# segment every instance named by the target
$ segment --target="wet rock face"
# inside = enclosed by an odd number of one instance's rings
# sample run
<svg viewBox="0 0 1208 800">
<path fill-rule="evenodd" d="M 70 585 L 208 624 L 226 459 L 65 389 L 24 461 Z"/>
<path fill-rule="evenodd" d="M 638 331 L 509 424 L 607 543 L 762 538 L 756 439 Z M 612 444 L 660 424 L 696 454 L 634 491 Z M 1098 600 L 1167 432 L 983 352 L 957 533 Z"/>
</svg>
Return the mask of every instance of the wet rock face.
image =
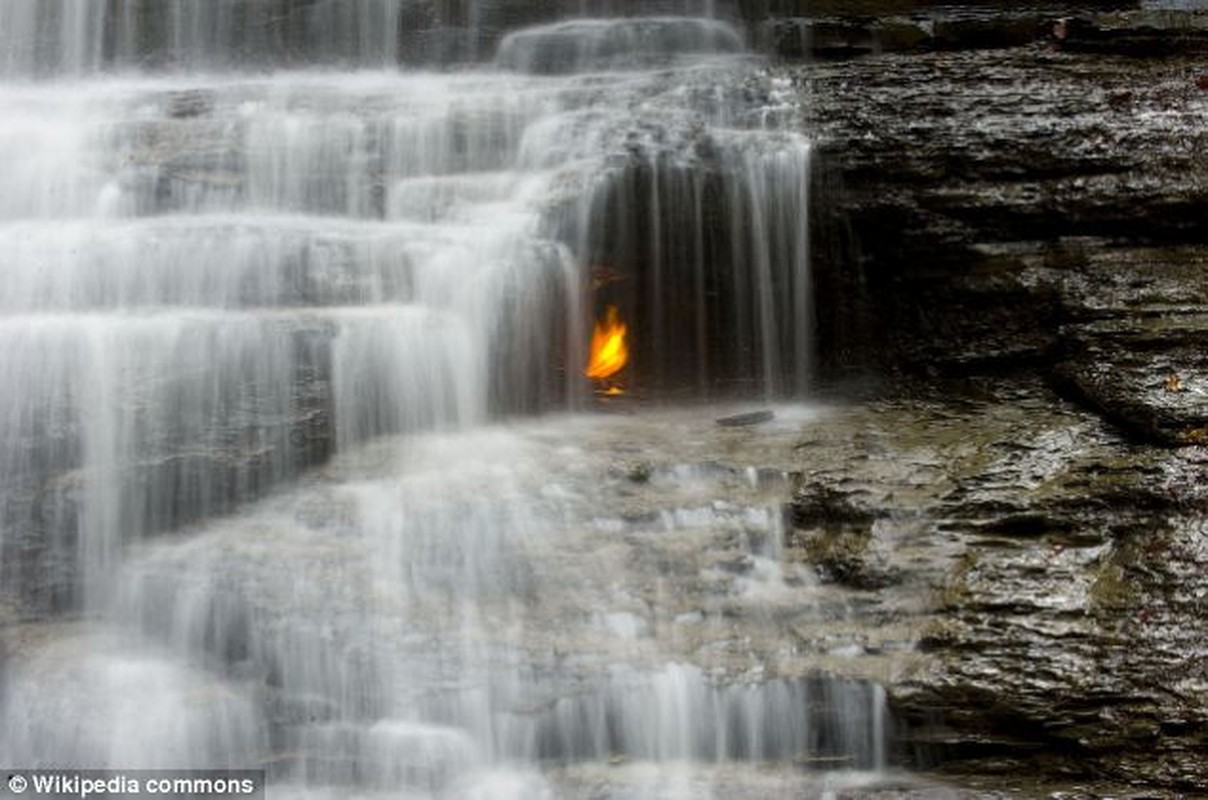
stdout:
<svg viewBox="0 0 1208 800">
<path fill-rule="evenodd" d="M 1208 274 L 1205 250 L 1197 247 L 1182 246 L 1164 248 L 1118 249 L 1084 253 L 1082 263 L 1062 277 L 1069 321 L 1054 376 L 1057 387 L 1093 407 L 1137 437 L 1169 445 L 1203 444 L 1208 438 L 1208 406 L 1204 401 L 1206 365 L 1203 355 L 1205 281 Z"/>
<path fill-rule="evenodd" d="M 864 619 L 916 631 L 915 661 L 899 658 L 887 674 L 892 708 L 900 721 L 901 758 L 918 766 L 939 766 L 947 770 L 1072 778 L 1096 775 L 1143 785 L 1188 790 L 1207 781 L 1208 647 L 1201 622 L 1208 549 L 1205 528 L 1204 456 L 1198 447 L 1175 451 L 1131 446 L 1109 426 L 1033 385 L 948 386 L 913 400 L 884 402 L 847 413 L 798 445 L 807 468 L 791 509 L 786 557 L 812 564 L 826 583 L 852 586 Z M 834 565 L 876 565 L 895 580 L 879 584 L 854 582 Z M 855 557 L 837 558 L 837 536 L 863 543 Z M 796 546 L 829 538 L 831 547 Z M 853 665 L 874 657 L 867 651 L 850 660 Z"/>
<path fill-rule="evenodd" d="M 1208 18 L 1188 11 L 1205 10 L 1201 5 L 1197 10 L 1195 3 L 1183 4 L 1176 3 L 1142 4 L 1150 6 L 1141 10 L 1108 15 L 1078 16 L 1063 17 L 1053 23 L 1050 33 L 1063 50 L 1070 52 L 1105 54 L 1139 57 L 1167 56 L 1182 53 L 1201 53 L 1208 50 Z"/>
<path fill-rule="evenodd" d="M 800 549 L 825 579 L 857 589 L 880 589 L 897 582 L 897 572 L 878 557 L 872 545 L 876 536 L 874 526 L 885 511 L 868 505 L 860 492 L 845 493 L 824 483 L 813 483 L 798 489 L 789 511 L 794 530 L 787 536 L 787 544 L 792 548 Z"/>
<path fill-rule="evenodd" d="M 1186 36 L 1160 52 L 1174 52 L 1194 46 L 1189 26 L 1170 21 L 1180 16 L 1138 12 L 1134 3 L 1055 0 L 1007 4 L 992 2 L 935 3 L 910 0 L 872 0 L 868 2 L 771 2 L 759 9 L 746 7 L 746 18 L 753 38 L 765 52 L 783 59 L 819 58 L 824 59 L 847 58 L 884 53 L 997 49 L 1030 45 L 1039 39 L 1058 38 L 1072 50 L 1085 42 L 1118 41 L 1121 47 L 1133 39 L 1149 42 L 1151 51 L 1158 52 L 1152 41 L 1166 39 L 1145 26 L 1153 19 L 1161 20 L 1165 28 L 1177 23 Z"/>
<path fill-rule="evenodd" d="M 1204 421 L 1195 387 L 1200 381 L 1194 322 L 1202 314 L 1199 221 L 1208 186 L 1203 164 L 1208 97 L 1198 85 L 1195 59 L 1130 60 L 1061 52 L 1054 40 L 1009 50 L 881 56 L 819 66 L 796 74 L 812 94 L 830 203 L 816 239 L 832 248 L 814 257 L 819 283 L 839 287 L 847 305 L 823 311 L 822 334 L 838 338 L 831 366 L 844 368 L 843 359 L 938 375 L 1030 365 L 1150 442 L 1197 442 Z M 843 316 L 868 320 L 863 334 L 844 327 Z M 839 248 L 827 230 L 848 232 Z"/>
<path fill-rule="evenodd" d="M 1003 538 L 972 551 L 955 567 L 944 595 L 947 612 L 923 640 L 923 646 L 939 655 L 941 664 L 902 694 L 902 702 L 919 714 L 940 712 L 948 729 L 923 735 L 935 743 L 930 758 L 967 758 L 991 770 L 995 763 L 1029 762 L 1054 772 L 1071 774 L 1090 768 L 1147 785 L 1203 786 L 1205 653 L 1193 598 L 1202 594 L 1203 546 L 1202 511 L 1186 517 L 1180 488 L 1169 487 L 1170 498 L 1140 487 L 1155 480 L 1137 465 L 1118 466 L 1114 480 L 1101 478 L 1102 464 L 1085 474 L 1087 497 L 1062 508 L 1029 507 L 1026 529 L 1041 539 L 1023 547 L 994 519 L 984 529 Z M 1192 459 L 1166 465 L 1183 474 L 1165 479 L 1185 484 L 1203 469 Z M 1126 497 L 1140 493 L 1136 510 L 1121 508 Z M 1111 516 L 1092 510 L 1097 506 L 1118 509 Z"/>
<path fill-rule="evenodd" d="M 1010 373 L 1015 387 L 982 394 L 966 385 L 930 400 L 888 405 L 860 436 L 848 465 L 808 473 L 795 505 L 792 554 L 813 565 L 824 580 L 855 587 L 869 565 L 896 582 L 871 585 L 879 602 L 925 585 L 931 602 L 916 620 L 924 666 L 890 685 L 895 709 L 906 721 L 909 758 L 949 769 L 996 774 L 1101 775 L 1175 793 L 1201 791 L 1207 780 L 1205 691 L 1208 660 L 1201 621 L 1205 570 L 1203 445 L 1208 434 L 1203 333 L 1208 305 L 1202 213 L 1208 182 L 1203 157 L 1208 106 L 1199 58 L 1204 20 L 1199 15 L 1135 12 L 1072 14 L 1040 26 L 1034 43 L 992 51 L 888 53 L 792 70 L 816 111 L 827 212 L 818 214 L 815 266 L 818 283 L 845 300 L 819 310 L 831 370 L 871 364 L 909 376 L 910 394 L 919 393 L 917 377 Z M 1047 384 L 1086 409 L 1085 414 L 1018 383 L 1020 374 Z"/>
</svg>

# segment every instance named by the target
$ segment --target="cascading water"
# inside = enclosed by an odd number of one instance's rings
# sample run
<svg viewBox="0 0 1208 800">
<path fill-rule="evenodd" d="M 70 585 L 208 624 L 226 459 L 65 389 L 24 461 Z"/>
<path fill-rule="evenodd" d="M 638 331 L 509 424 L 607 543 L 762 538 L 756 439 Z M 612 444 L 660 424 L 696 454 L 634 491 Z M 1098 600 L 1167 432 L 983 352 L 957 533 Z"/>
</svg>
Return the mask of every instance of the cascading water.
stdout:
<svg viewBox="0 0 1208 800">
<path fill-rule="evenodd" d="M 224 70 L 236 65 L 327 64 L 360 67 L 392 67 L 401 61 L 478 59 L 501 29 L 540 22 L 558 16 L 621 15 L 637 12 L 712 17 L 729 10 L 715 0 L 344 0 L 6 0 L 0 7 L 0 74 L 90 74 L 102 69 L 143 66 Z"/>
<path fill-rule="evenodd" d="M 801 391 L 809 381 L 808 140 L 777 125 L 792 107 L 742 53 L 738 33 L 713 19 L 582 20 L 519 32 L 502 40 L 498 67 L 444 73 L 396 71 L 405 21 L 420 8 L 471 24 L 489 9 L 380 0 L 345 3 L 8 0 L 0 19 L 0 368 L 10 381 L 0 395 L 0 569 L 6 654 L 0 698 L 0 751 L 11 765 L 108 768 L 264 766 L 282 790 L 489 797 L 577 796 L 603 780 L 618 796 L 700 794 L 734 777 L 712 766 L 817 761 L 870 770 L 885 765 L 884 697 L 876 687 L 773 666 L 775 615 L 764 611 L 809 581 L 778 562 L 781 486 L 681 465 L 706 460 L 665 441 L 639 507 L 623 512 L 636 483 L 613 473 L 618 444 L 649 442 L 653 430 L 625 417 L 564 416 L 591 398 L 581 371 L 598 296 L 614 292 L 635 330 L 634 380 L 706 394 L 737 386 L 767 398 Z M 710 542 L 726 542 L 756 569 L 737 577 L 707 559 Z M 766 646 L 740 645 L 726 620 L 741 607 Z M 650 411 L 655 429 L 709 438 L 672 412 Z M 304 56 L 323 67 L 294 71 Z"/>
</svg>

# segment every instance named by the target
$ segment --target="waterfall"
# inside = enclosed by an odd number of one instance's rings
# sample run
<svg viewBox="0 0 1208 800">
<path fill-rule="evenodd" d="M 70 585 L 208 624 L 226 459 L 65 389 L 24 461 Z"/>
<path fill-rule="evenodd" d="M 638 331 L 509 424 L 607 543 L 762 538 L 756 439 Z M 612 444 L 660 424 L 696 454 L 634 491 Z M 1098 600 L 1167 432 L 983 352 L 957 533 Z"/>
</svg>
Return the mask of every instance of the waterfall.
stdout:
<svg viewBox="0 0 1208 800">
<path fill-rule="evenodd" d="M 593 386 L 581 376 L 592 319 L 611 297 L 633 325 L 635 390 L 798 398 L 809 388 L 813 345 L 807 235 L 810 141 L 794 128 L 793 87 L 760 73 L 714 3 L 670 3 L 653 18 L 566 19 L 505 36 L 495 64 L 445 71 L 398 69 L 415 58 L 413 34 L 449 28 L 471 32 L 472 48 L 519 4 L 388 0 L 7 0 L 0 8 L 0 362 L 9 383 L 0 396 L 0 568 L 5 606 L 28 627 L 0 678 L 0 749 L 16 764 L 113 768 L 265 765 L 281 786 L 351 786 L 484 796 L 537 796 L 548 787 L 543 765 L 607 764 L 610 759 L 711 764 L 830 759 L 867 771 L 885 764 L 884 694 L 868 684 L 799 674 L 759 680 L 709 672 L 653 633 L 640 595 L 652 577 L 606 561 L 617 531 L 642 532 L 611 514 L 618 496 L 594 492 L 607 460 L 579 444 L 602 430 L 564 413 L 588 408 Z M 710 531 L 779 537 L 764 497 L 737 511 L 670 508 L 668 536 Z"/>
<path fill-rule="evenodd" d="M 349 67 L 383 67 L 402 62 L 489 60 L 492 41 L 501 29 L 549 20 L 560 15 L 659 13 L 712 17 L 720 15 L 716 0 L 667 0 L 655 3 L 632 0 L 332 0 L 6 0 L 0 7 L 0 75 L 89 75 L 101 70 L 140 68 L 227 70 L 240 67 L 322 64 Z"/>
</svg>

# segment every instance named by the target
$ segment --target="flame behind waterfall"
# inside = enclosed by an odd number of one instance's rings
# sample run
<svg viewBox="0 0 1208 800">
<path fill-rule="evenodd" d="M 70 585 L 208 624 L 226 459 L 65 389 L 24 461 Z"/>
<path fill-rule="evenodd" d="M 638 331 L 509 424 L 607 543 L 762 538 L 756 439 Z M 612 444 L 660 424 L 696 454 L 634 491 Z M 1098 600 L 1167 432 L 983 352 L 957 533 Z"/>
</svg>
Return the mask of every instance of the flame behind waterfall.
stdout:
<svg viewBox="0 0 1208 800">
<path fill-rule="evenodd" d="M 609 304 L 605 310 L 604 318 L 596 323 L 592 339 L 590 358 L 584 374 L 590 378 L 600 380 L 611 377 L 625 367 L 628 359 L 628 349 L 626 341 L 627 327 L 620 319 L 616 307 Z"/>
</svg>

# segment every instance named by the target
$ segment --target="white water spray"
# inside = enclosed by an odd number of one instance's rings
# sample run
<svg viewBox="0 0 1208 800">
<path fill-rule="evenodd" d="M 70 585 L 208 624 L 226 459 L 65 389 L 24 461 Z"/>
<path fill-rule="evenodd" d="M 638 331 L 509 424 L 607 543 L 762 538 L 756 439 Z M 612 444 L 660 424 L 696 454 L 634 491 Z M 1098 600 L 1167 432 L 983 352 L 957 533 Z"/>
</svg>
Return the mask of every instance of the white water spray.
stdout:
<svg viewBox="0 0 1208 800">
<path fill-rule="evenodd" d="M 772 397 L 809 385 L 808 140 L 768 123 L 774 95 L 717 89 L 748 64 L 737 32 L 713 19 L 580 21 L 518 34 L 501 48 L 500 67 L 443 73 L 395 71 L 408 3 L 380 0 L 333 4 L 9 0 L 0 9 L 0 370 L 10 381 L 0 396 L 0 569 L 6 597 L 37 631 L 10 642 L 0 712 L 0 748 L 15 764 L 110 768 L 266 765 L 274 780 L 302 791 L 411 791 L 417 796 L 540 797 L 562 771 L 621 760 L 653 763 L 672 795 L 700 780 L 686 764 L 789 762 L 804 755 L 869 770 L 884 763 L 883 695 L 863 684 L 800 676 L 755 681 L 707 671 L 667 633 L 650 587 L 663 582 L 620 556 L 641 559 L 644 517 L 613 517 L 623 491 L 597 492 L 608 459 L 581 449 L 582 419 L 508 429 L 498 419 L 581 407 L 595 255 L 645 257 L 647 272 L 630 274 L 637 328 L 661 337 L 640 351 L 653 386 L 683 379 L 704 391 L 735 375 Z M 778 537 L 765 497 L 735 510 L 673 502 L 655 515 L 669 540 L 712 532 Z M 617 199 L 637 199 L 632 230 L 609 237 Z M 284 53 L 300 46 L 324 68 L 302 70 Z"/>
</svg>

